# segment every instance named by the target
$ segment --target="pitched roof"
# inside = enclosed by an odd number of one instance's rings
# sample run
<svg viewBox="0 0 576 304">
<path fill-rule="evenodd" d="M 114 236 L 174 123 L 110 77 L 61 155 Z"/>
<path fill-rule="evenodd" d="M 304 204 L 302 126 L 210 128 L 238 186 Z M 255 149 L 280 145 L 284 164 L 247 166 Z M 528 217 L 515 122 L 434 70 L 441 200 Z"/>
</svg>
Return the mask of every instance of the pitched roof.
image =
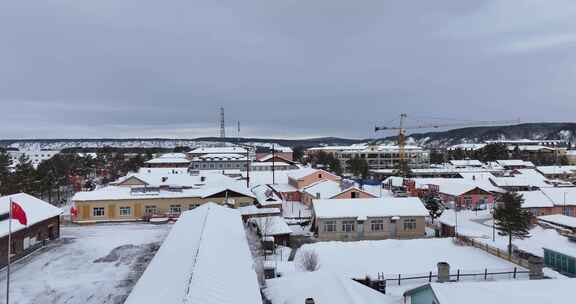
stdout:
<svg viewBox="0 0 576 304">
<path fill-rule="evenodd" d="M 321 199 L 325 199 L 330 198 L 341 192 L 341 188 L 339 183 L 331 180 L 321 180 L 314 183 L 302 189 L 302 191 L 307 193 L 312 196 Z M 316 196 L 319 194 L 319 197 Z"/>
<path fill-rule="evenodd" d="M 374 198 L 364 199 L 360 198 L 354 199 L 335 199 L 313 200 L 313 206 L 314 212 L 317 218 L 356 218 L 377 217 L 400 216 L 428 216 L 428 211 L 424 206 L 420 199 L 415 197 L 400 198 L 394 197 L 387 197 L 383 198 Z"/>
<path fill-rule="evenodd" d="M 239 212 L 213 203 L 207 203 L 193 210 L 184 212 L 174 226 L 144 273 L 135 286 L 125 303 L 132 304 L 172 303 L 213 304 L 262 303 L 258 281 L 253 266 L 253 262 Z"/>
<path fill-rule="evenodd" d="M 529 304 L 552 303 L 563 303 L 572 297 L 574 287 L 576 283 L 576 279 L 549 279 L 547 280 L 519 280 L 488 282 L 437 283 L 432 283 L 427 285 L 433 292 L 437 300 L 438 304 L 458 304 L 462 303 L 473 304 L 498 303 L 518 303 Z M 415 289 L 405 292 L 405 295 L 410 295 Z"/>
<path fill-rule="evenodd" d="M 553 201 L 541 191 L 537 190 L 538 191 L 522 191 L 516 192 L 521 195 L 524 200 L 523 205 L 522 203 L 522 208 L 537 208 L 554 207 Z"/>
<path fill-rule="evenodd" d="M 327 271 L 319 270 L 320 271 L 298 273 L 275 279 L 267 280 L 267 287 L 263 293 L 271 300 L 272 304 L 303 304 L 307 298 L 313 298 L 316 303 L 345 304 L 378 304 L 387 303 L 387 296 L 380 293 L 353 280 Z"/>
<path fill-rule="evenodd" d="M 16 203 L 20 205 L 25 212 L 27 217 L 27 226 L 21 224 L 16 220 L 12 220 L 12 232 L 18 231 L 34 224 L 59 215 L 62 214 L 62 210 L 44 201 L 25 193 L 19 193 L 17 194 L 0 197 L 0 214 L 9 214 L 9 204 L 10 198 Z M 9 222 L 7 219 L 0 222 L 0 237 L 8 234 L 8 228 Z"/>
</svg>

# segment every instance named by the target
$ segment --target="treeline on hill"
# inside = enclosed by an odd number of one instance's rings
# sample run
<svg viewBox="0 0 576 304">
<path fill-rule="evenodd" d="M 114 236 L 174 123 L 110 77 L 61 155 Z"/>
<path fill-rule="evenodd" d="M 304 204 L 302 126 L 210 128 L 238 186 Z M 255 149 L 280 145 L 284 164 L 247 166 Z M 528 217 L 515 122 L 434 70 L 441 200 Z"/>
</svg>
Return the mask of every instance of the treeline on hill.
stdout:
<svg viewBox="0 0 576 304">
<path fill-rule="evenodd" d="M 466 151 L 462 149 L 458 149 L 446 151 L 439 151 L 435 150 L 430 152 L 430 162 L 433 164 L 439 164 L 447 162 L 451 160 L 476 159 L 485 162 L 489 162 L 498 160 L 519 159 L 531 162 L 538 166 L 553 165 L 568 165 L 568 160 L 565 155 L 560 155 L 553 153 L 532 153 L 532 154 L 522 151 L 517 146 L 515 150 L 509 151 L 506 145 L 500 144 L 489 144 L 482 148 L 474 151 Z"/>
<path fill-rule="evenodd" d="M 152 158 L 152 151 L 141 151 L 145 153 L 124 153 L 114 149 L 104 148 L 95 151 L 97 158 L 87 154 L 81 155 L 77 153 L 65 152 L 60 153 L 48 160 L 43 161 L 35 169 L 28 158 L 21 157 L 12 169 L 9 156 L 5 150 L 0 150 L 0 194 L 6 195 L 24 192 L 46 200 L 52 203 L 61 204 L 77 187 L 76 183 L 81 182 L 80 187 L 84 189 L 93 189 L 96 183 L 105 184 L 140 168 L 146 160 Z"/>
</svg>

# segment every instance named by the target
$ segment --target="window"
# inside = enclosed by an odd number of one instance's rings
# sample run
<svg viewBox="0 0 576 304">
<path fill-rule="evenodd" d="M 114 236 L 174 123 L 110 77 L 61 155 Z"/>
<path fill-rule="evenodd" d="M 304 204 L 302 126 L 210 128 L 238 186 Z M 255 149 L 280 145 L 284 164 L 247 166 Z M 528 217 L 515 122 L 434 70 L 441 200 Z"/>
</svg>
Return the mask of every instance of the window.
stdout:
<svg viewBox="0 0 576 304">
<path fill-rule="evenodd" d="M 371 231 L 382 231 L 384 226 L 384 222 L 381 218 L 380 220 L 371 220 Z"/>
<path fill-rule="evenodd" d="M 103 217 L 105 214 L 105 208 L 103 207 L 97 207 L 93 208 L 93 216 L 96 217 Z"/>
<path fill-rule="evenodd" d="M 189 206 L 189 210 L 195 209 L 195 208 L 199 206 L 199 204 L 190 204 Z"/>
<path fill-rule="evenodd" d="M 403 224 L 403 229 L 406 230 L 415 230 L 416 228 L 416 220 L 414 219 L 404 219 Z"/>
<path fill-rule="evenodd" d="M 177 214 L 181 213 L 181 205 L 170 205 L 169 209 L 169 213 L 173 214 Z"/>
<path fill-rule="evenodd" d="M 144 207 L 146 208 L 145 209 L 144 213 L 147 215 L 155 215 L 157 212 L 157 207 L 154 205 L 148 205 Z"/>
<path fill-rule="evenodd" d="M 322 173 L 318 174 L 318 178 L 322 179 L 320 178 L 322 178 L 322 174 L 320 174 Z"/>
<path fill-rule="evenodd" d="M 351 194 L 351 198 L 358 198 L 358 193 L 356 191 L 352 191 Z"/>
<path fill-rule="evenodd" d="M 122 216 L 130 216 L 132 215 L 131 208 L 132 207 L 120 207 L 119 210 L 119 215 Z"/>
<path fill-rule="evenodd" d="M 336 232 L 336 221 L 328 221 L 324 222 L 324 231 L 327 232 Z"/>
<path fill-rule="evenodd" d="M 342 231 L 345 232 L 353 232 L 354 230 L 354 226 L 355 222 L 353 221 L 343 221 L 342 224 Z"/>
</svg>

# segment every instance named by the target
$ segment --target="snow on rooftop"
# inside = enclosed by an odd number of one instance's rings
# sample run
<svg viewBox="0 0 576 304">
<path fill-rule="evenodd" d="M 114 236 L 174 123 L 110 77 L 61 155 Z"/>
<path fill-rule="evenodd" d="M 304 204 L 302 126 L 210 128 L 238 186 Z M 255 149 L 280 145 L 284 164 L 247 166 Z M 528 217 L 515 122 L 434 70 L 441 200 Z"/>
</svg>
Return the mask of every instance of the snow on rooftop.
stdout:
<svg viewBox="0 0 576 304">
<path fill-rule="evenodd" d="M 355 218 L 378 217 L 401 216 L 428 216 L 429 213 L 419 198 L 413 197 L 401 198 L 389 197 L 383 198 L 374 198 L 364 199 L 360 198 L 350 199 L 336 199 L 314 200 L 313 205 L 315 216 L 318 218 Z"/>
<path fill-rule="evenodd" d="M 315 302 L 321 304 L 325 303 L 330 304 L 382 304 L 387 303 L 387 296 L 348 278 L 325 271 L 319 270 L 319 271 L 294 274 L 289 276 L 268 280 L 264 294 L 271 300 L 272 304 L 303 304 L 307 298 L 313 298 Z"/>
<path fill-rule="evenodd" d="M 538 218 L 539 220 L 571 228 L 576 229 L 576 217 L 573 217 L 560 214 L 552 214 L 554 215 L 539 216 Z"/>
<path fill-rule="evenodd" d="M 576 279 L 550 279 L 546 280 L 519 280 L 492 282 L 473 282 L 451 283 L 434 283 L 430 284 L 436 298 L 440 304 L 459 304 L 463 303 L 472 304 L 501 303 L 515 303 L 530 304 L 553 303 L 566 303 L 571 298 L 573 298 L 573 290 L 576 285 Z"/>
<path fill-rule="evenodd" d="M 297 180 L 305 177 L 318 171 L 322 172 L 323 173 L 328 173 L 323 170 L 319 169 L 312 168 L 308 167 L 303 167 L 305 168 L 300 168 L 299 170 L 295 170 L 289 173 L 288 176 L 290 178 Z"/>
<path fill-rule="evenodd" d="M 257 217 L 249 219 L 249 221 L 257 226 L 261 234 L 268 236 L 280 235 L 287 234 L 291 234 L 292 231 L 285 221 L 282 216 L 269 216 L 267 217 Z"/>
<path fill-rule="evenodd" d="M 522 191 L 516 192 L 521 195 L 524 200 L 523 205 L 522 203 L 522 208 L 537 208 L 554 207 L 553 201 L 541 191 Z"/>
<path fill-rule="evenodd" d="M 44 201 L 24 193 L 20 193 L 11 195 L 0 197 L 0 214 L 4 215 L 8 215 L 9 211 L 9 204 L 10 198 L 16 203 L 20 205 L 26 214 L 27 218 L 27 226 L 21 224 L 16 220 L 12 220 L 12 232 L 21 230 L 34 224 L 59 215 L 62 214 L 62 210 Z M 8 219 L 0 221 L 0 237 L 7 235 L 9 223 Z"/>
<path fill-rule="evenodd" d="M 467 160 L 451 160 L 450 163 L 451 164 L 455 166 L 483 166 L 483 164 L 482 162 L 478 160 L 469 159 Z"/>
<path fill-rule="evenodd" d="M 541 191 L 548 197 L 552 200 L 555 205 L 563 206 L 564 204 L 573 206 L 576 205 L 576 187 L 564 187 L 554 188 L 550 187 L 548 188 L 542 188 Z"/>
<path fill-rule="evenodd" d="M 543 174 L 548 175 L 569 174 L 576 174 L 576 166 L 540 166 L 536 168 L 539 171 Z"/>
<path fill-rule="evenodd" d="M 332 197 L 342 192 L 340 185 L 340 183 L 330 180 L 321 180 L 309 186 L 304 188 L 303 191 L 316 198 L 321 199 L 327 199 Z"/>
<path fill-rule="evenodd" d="M 252 258 L 239 212 L 213 203 L 207 203 L 193 210 L 184 212 L 179 219 L 144 273 L 125 302 L 127 304 L 185 303 L 192 304 L 230 304 L 247 303 L 262 304 L 261 296 Z"/>
<path fill-rule="evenodd" d="M 531 167 L 535 167 L 533 163 L 532 162 L 516 159 L 511 159 L 509 160 L 498 160 L 496 161 L 499 165 L 507 167 L 508 166 L 520 167 L 521 166 Z"/>
<path fill-rule="evenodd" d="M 302 252 L 313 251 L 318 255 L 321 270 L 330 271 L 351 278 L 364 278 L 367 274 L 374 278 L 380 273 L 388 275 L 424 274 L 430 271 L 436 272 L 438 262 L 448 262 L 454 271 L 458 269 L 469 272 L 487 269 L 513 269 L 515 265 L 476 248 L 457 245 L 450 238 L 430 239 L 397 240 L 393 239 L 376 241 L 340 242 L 321 242 L 303 245 L 298 251 L 294 260 L 298 260 Z"/>
<path fill-rule="evenodd" d="M 144 163 L 151 164 L 172 164 L 179 163 L 177 164 L 184 163 L 190 163 L 190 160 L 183 158 L 173 158 L 163 157 L 159 157 L 147 161 Z"/>
</svg>

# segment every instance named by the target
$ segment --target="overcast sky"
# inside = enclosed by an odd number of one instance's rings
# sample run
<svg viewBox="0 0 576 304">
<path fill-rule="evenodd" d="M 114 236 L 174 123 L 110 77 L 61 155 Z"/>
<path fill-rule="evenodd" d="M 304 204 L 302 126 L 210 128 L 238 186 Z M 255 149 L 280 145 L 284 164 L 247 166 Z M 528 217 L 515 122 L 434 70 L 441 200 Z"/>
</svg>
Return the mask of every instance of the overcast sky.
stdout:
<svg viewBox="0 0 576 304">
<path fill-rule="evenodd" d="M 437 122 L 453 123 L 457 120 L 575 121 L 576 106 L 576 0 L 440 0 L 436 1 L 348 0 L 167 0 L 107 0 L 89 1 L 67 0 L 0 1 L 0 138 L 145 137 L 159 136 L 186 138 L 217 135 L 219 105 L 225 107 L 229 135 L 235 134 L 235 120 L 242 120 L 241 136 L 297 138 L 319 136 L 370 138 L 375 123 L 387 124 L 404 111 L 413 117 L 411 124 L 426 122 L 433 116 Z"/>
</svg>

